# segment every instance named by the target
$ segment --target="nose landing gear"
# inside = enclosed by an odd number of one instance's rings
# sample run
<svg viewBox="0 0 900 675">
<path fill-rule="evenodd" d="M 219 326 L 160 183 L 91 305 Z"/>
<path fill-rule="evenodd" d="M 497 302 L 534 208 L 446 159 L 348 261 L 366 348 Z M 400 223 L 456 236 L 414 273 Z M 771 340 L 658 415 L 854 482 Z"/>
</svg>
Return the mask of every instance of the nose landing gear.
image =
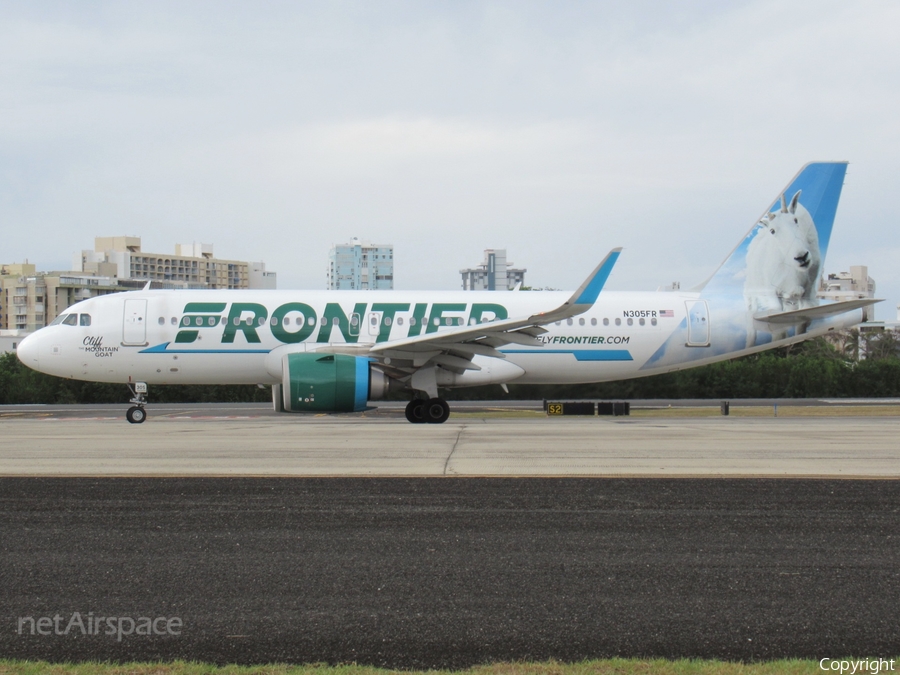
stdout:
<svg viewBox="0 0 900 675">
<path fill-rule="evenodd" d="M 126 418 L 129 423 L 136 424 L 143 423 L 146 419 L 147 415 L 144 407 L 147 402 L 147 394 L 148 388 L 146 383 L 142 382 L 137 382 L 133 388 L 130 383 L 128 386 L 132 393 L 132 397 L 129 402 L 135 404 L 126 411 Z"/>
<path fill-rule="evenodd" d="M 146 418 L 146 413 L 143 407 L 139 406 L 133 406 L 126 411 L 126 419 L 133 424 L 143 423 Z"/>
</svg>

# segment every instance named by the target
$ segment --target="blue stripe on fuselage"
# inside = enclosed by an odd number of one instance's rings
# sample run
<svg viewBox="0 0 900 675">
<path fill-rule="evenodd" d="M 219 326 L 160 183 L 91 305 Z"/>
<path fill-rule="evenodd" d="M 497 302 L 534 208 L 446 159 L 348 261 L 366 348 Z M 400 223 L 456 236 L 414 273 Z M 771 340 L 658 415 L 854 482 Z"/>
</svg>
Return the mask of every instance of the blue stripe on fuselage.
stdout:
<svg viewBox="0 0 900 675">
<path fill-rule="evenodd" d="M 169 343 L 164 343 L 142 350 L 138 353 L 155 353 L 178 354 L 246 354 L 251 353 L 264 354 L 269 353 L 269 349 L 168 349 Z"/>
<path fill-rule="evenodd" d="M 531 350 L 525 349 L 512 349 L 510 350 L 499 350 L 505 354 L 570 354 L 574 355 L 577 361 L 632 361 L 633 357 L 628 350 L 561 350 L 535 349 Z"/>
</svg>

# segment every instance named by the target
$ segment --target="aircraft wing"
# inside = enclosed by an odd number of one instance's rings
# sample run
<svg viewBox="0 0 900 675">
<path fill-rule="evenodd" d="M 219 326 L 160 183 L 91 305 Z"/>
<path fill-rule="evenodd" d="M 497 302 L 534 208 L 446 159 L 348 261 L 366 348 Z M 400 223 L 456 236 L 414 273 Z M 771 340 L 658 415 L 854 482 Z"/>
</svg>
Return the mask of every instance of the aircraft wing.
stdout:
<svg viewBox="0 0 900 675">
<path fill-rule="evenodd" d="M 877 299 L 859 299 L 826 304 L 812 307 L 766 315 L 753 316 L 755 320 L 772 324 L 796 325 L 818 319 L 834 316 L 874 304 L 883 300 Z"/>
<path fill-rule="evenodd" d="M 454 327 L 423 335 L 376 344 L 369 348 L 369 354 L 374 357 L 387 357 L 413 361 L 413 367 L 419 367 L 429 360 L 454 370 L 480 369 L 470 361 L 475 354 L 500 358 L 506 357 L 495 348 L 509 343 L 533 346 L 542 344 L 536 337 L 546 332 L 543 325 L 579 315 L 592 307 L 606 282 L 621 252 L 621 248 L 614 248 L 593 271 L 569 299 L 557 308 L 525 317 L 492 321 L 475 325 Z"/>
</svg>

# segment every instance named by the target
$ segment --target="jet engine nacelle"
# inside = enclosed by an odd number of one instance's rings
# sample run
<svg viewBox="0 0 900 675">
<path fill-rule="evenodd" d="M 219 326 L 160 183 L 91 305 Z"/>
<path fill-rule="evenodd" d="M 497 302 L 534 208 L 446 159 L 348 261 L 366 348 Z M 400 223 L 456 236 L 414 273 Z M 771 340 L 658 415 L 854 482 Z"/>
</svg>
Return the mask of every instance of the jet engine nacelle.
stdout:
<svg viewBox="0 0 900 675">
<path fill-rule="evenodd" d="M 370 359 L 340 354 L 290 353 L 283 356 L 281 394 L 283 410 L 287 412 L 349 412 L 365 410 L 368 401 L 382 399 L 389 387 L 389 378 L 380 370 L 374 367 Z"/>
</svg>

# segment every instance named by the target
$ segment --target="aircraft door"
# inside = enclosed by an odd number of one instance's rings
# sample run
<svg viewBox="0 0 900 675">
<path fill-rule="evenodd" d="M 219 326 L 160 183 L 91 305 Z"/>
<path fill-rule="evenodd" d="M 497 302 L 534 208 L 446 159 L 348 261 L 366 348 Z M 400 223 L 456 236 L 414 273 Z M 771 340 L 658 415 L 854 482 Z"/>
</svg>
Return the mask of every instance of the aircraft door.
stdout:
<svg viewBox="0 0 900 675">
<path fill-rule="evenodd" d="M 361 317 L 359 313 L 354 313 L 350 315 L 349 326 L 349 334 L 352 336 L 358 336 L 360 333 L 360 329 Z"/>
<path fill-rule="evenodd" d="M 710 344 L 710 338 L 709 315 L 707 302 L 703 300 L 686 301 L 688 328 L 688 335 L 687 346 L 692 347 L 708 347 Z"/>
<path fill-rule="evenodd" d="M 147 300 L 143 299 L 126 299 L 124 308 L 123 329 L 123 337 L 122 344 L 138 346 L 147 344 L 146 337 L 146 326 Z"/>
</svg>

